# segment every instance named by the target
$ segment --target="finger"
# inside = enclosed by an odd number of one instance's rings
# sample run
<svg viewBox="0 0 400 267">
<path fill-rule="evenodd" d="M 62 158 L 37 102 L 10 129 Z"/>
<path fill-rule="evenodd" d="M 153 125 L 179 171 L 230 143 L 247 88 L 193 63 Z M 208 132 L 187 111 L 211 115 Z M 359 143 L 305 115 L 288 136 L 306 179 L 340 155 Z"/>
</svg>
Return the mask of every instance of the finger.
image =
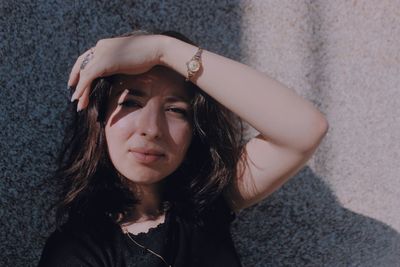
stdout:
<svg viewBox="0 0 400 267">
<path fill-rule="evenodd" d="M 80 74 L 80 66 L 83 59 L 83 55 L 82 55 L 78 57 L 78 58 L 73 66 L 69 76 L 68 85 L 70 87 L 74 86 L 78 83 Z"/>
<path fill-rule="evenodd" d="M 90 87 L 89 87 L 85 89 L 81 98 L 80 99 L 81 105 L 80 103 L 80 108 L 81 110 L 87 108 L 89 104 L 90 98 Z"/>
<path fill-rule="evenodd" d="M 98 66 L 95 59 L 94 58 L 92 63 L 92 61 L 89 62 L 87 67 L 83 70 L 80 71 L 80 77 L 74 93 L 71 98 L 71 102 L 72 102 L 76 99 L 77 99 L 81 98 L 87 87 L 89 89 L 94 79 L 101 76 L 101 74 L 99 71 L 100 68 Z"/>
<path fill-rule="evenodd" d="M 72 87 L 76 85 L 79 79 L 79 68 L 77 63 L 75 63 L 70 73 L 68 83 L 68 87 Z"/>
<path fill-rule="evenodd" d="M 86 89 L 86 88 L 90 88 L 90 86 L 96 75 L 91 73 L 90 68 L 89 68 L 82 71 L 80 73 L 80 78 L 77 85 L 74 93 L 71 98 L 71 102 L 72 102 L 77 99 L 81 98 L 81 97 Z"/>
<path fill-rule="evenodd" d="M 86 88 L 83 93 L 81 97 L 79 98 L 77 106 L 77 110 L 79 113 L 79 111 L 84 109 L 88 106 L 89 102 L 89 90 L 90 92 L 89 88 Z"/>
<path fill-rule="evenodd" d="M 82 62 L 84 58 L 93 48 L 91 48 L 87 50 L 82 54 L 78 57 L 74 65 L 73 66 L 69 76 L 68 85 L 69 87 L 74 86 L 78 83 L 80 74 L 80 68 L 82 64 Z"/>
<path fill-rule="evenodd" d="M 81 64 L 79 67 L 79 79 L 77 82 L 75 91 L 71 98 L 71 103 L 75 100 L 80 98 L 84 91 L 86 87 L 90 87 L 91 82 L 95 79 L 97 74 L 96 71 L 98 68 L 94 67 L 97 65 L 91 61 L 95 61 L 93 49 L 91 48 L 89 53 L 85 55 L 84 56 L 82 60 Z"/>
</svg>

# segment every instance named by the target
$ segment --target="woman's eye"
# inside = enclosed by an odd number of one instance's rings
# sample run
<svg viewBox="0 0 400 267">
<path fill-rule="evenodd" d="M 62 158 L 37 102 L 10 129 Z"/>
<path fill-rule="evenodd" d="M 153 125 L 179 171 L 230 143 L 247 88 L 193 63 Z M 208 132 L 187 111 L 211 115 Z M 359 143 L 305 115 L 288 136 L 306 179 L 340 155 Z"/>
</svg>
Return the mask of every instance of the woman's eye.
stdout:
<svg viewBox="0 0 400 267">
<path fill-rule="evenodd" d="M 141 106 L 136 102 L 131 100 L 127 100 L 125 101 L 124 101 L 120 103 L 118 103 L 119 106 L 134 107 Z"/>
<path fill-rule="evenodd" d="M 118 103 L 119 106 L 128 107 L 141 107 L 140 103 L 137 102 L 132 100 L 128 100 Z M 181 115 L 185 117 L 189 114 L 188 113 L 185 109 L 178 108 L 175 108 L 171 107 L 166 109 L 167 111 L 171 110 L 173 112 Z"/>
<path fill-rule="evenodd" d="M 169 108 L 166 110 L 172 110 L 172 111 L 180 114 L 184 116 L 188 115 L 187 114 L 187 111 L 185 109 L 175 108 Z"/>
</svg>

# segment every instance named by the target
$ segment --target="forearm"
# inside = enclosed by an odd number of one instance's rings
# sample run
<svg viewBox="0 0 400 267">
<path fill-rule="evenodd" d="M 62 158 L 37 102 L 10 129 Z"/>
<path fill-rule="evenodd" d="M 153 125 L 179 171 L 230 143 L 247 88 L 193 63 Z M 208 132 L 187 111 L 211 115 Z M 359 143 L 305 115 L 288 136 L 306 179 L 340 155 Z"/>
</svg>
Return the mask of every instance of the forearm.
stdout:
<svg viewBox="0 0 400 267">
<path fill-rule="evenodd" d="M 206 50 L 202 54 L 202 71 L 193 81 L 203 90 L 222 104 L 242 118 L 269 140 L 274 143 L 302 151 L 307 151 L 317 143 L 328 126 L 322 113 L 309 102 L 298 95 L 292 90 L 277 81 L 250 67 Z M 161 64 L 170 67 L 182 75 L 187 76 L 186 62 L 196 53 L 197 47 L 167 36 L 163 42 L 161 53 Z"/>
</svg>

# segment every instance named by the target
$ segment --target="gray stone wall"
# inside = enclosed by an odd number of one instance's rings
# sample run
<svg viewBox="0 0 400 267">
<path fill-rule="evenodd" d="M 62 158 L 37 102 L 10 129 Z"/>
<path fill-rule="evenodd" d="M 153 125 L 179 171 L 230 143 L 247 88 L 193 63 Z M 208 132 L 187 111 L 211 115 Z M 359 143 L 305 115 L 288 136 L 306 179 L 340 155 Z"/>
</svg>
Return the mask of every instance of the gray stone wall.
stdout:
<svg viewBox="0 0 400 267">
<path fill-rule="evenodd" d="M 98 39 L 128 32 L 134 27 L 172 29 L 182 32 L 207 49 L 247 64 L 283 82 L 310 101 L 326 115 L 330 126 L 329 132 L 308 165 L 279 190 L 260 203 L 242 212 L 232 226 L 233 237 L 244 266 L 400 266 L 400 214 L 398 206 L 400 197 L 399 161 L 400 133 L 400 3 L 396 1 L 347 1 L 343 0 L 327 1 L 238 1 L 154 1 L 90 1 L 86 0 L 22 1 L 1 0 L 0 5 L 0 201 L 1 249 L 0 266 L 35 266 L 47 236 L 54 228 L 53 211 L 47 211 L 57 194 L 58 185 L 48 179 L 62 138 L 63 128 L 63 113 L 69 103 L 69 95 L 66 87 L 69 71 L 78 55 L 95 44 Z"/>
</svg>

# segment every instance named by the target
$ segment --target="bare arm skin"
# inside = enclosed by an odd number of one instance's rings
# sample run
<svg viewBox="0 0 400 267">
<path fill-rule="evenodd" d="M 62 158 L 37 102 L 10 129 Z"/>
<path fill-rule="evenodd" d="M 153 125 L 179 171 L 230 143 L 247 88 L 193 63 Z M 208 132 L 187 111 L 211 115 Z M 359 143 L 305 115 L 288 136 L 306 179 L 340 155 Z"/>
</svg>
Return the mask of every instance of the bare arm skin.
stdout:
<svg viewBox="0 0 400 267">
<path fill-rule="evenodd" d="M 299 96 L 292 90 L 277 81 L 258 71 L 240 63 L 208 51 L 204 50 L 202 56 L 203 69 L 194 81 L 199 87 L 250 124 L 261 134 L 251 139 L 245 146 L 249 157 L 247 166 L 237 166 L 239 175 L 244 167 L 243 177 L 237 177 L 225 192 L 225 197 L 235 211 L 248 207 L 260 201 L 277 189 L 304 166 L 318 146 L 328 129 L 328 124 L 323 114 L 319 111 L 309 102 Z M 187 72 L 185 62 L 195 54 L 197 48 L 174 38 L 166 38 L 161 58 L 161 63 L 186 76 Z"/>
</svg>

